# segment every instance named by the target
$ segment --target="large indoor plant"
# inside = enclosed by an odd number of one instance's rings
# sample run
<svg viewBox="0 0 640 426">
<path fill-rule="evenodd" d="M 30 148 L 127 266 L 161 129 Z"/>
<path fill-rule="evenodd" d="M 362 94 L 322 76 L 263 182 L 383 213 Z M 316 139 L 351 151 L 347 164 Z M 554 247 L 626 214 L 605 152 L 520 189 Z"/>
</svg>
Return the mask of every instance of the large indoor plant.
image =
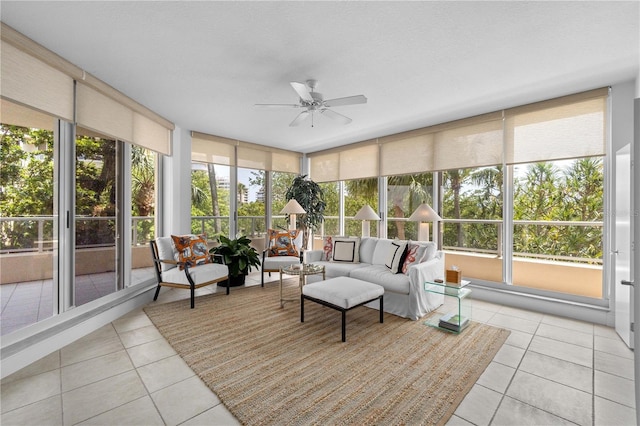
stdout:
<svg viewBox="0 0 640 426">
<path fill-rule="evenodd" d="M 219 244 L 210 249 L 210 253 L 223 256 L 224 262 L 229 267 L 229 280 L 224 282 L 218 283 L 219 286 L 235 286 L 244 285 L 246 275 L 249 273 L 252 267 L 258 268 L 261 264 L 259 255 L 255 248 L 250 246 L 251 240 L 244 235 L 233 240 L 221 235 L 215 238 Z"/>
<path fill-rule="evenodd" d="M 324 212 L 326 205 L 322 188 L 314 181 L 306 178 L 306 174 L 295 178 L 285 194 L 286 200 L 295 199 L 299 203 L 306 212 L 300 218 L 297 222 L 303 233 L 303 248 L 309 248 L 309 244 L 310 233 L 316 230 L 322 223 L 324 219 Z"/>
</svg>

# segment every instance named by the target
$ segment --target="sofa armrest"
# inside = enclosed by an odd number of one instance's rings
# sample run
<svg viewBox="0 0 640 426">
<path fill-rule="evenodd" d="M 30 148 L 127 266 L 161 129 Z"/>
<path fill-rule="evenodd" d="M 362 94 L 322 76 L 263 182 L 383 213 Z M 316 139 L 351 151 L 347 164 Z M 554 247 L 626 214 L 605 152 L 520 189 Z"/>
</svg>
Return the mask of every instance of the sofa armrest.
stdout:
<svg viewBox="0 0 640 426">
<path fill-rule="evenodd" d="M 443 251 L 437 251 L 433 258 L 425 262 L 410 266 L 408 271 L 412 289 L 416 287 L 417 290 L 423 291 L 423 284 L 427 281 L 433 281 L 436 279 L 444 279 L 445 261 L 445 255 Z"/>
<path fill-rule="evenodd" d="M 310 263 L 320 261 L 322 260 L 322 256 L 324 252 L 323 250 L 307 250 L 305 251 L 304 252 L 304 263 Z"/>
</svg>

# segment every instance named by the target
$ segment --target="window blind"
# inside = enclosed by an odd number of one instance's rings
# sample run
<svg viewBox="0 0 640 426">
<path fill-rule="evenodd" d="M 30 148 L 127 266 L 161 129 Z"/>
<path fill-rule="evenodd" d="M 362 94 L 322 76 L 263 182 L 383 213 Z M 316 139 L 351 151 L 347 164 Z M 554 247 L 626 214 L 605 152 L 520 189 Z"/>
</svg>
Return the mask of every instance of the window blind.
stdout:
<svg viewBox="0 0 640 426">
<path fill-rule="evenodd" d="M 229 165 L 235 165 L 239 167 L 271 171 L 286 172 L 300 174 L 300 165 L 301 153 L 274 148 L 202 133 L 192 132 L 192 161 Z"/>
<path fill-rule="evenodd" d="M 484 121 L 487 117 L 479 117 L 471 120 L 467 123 L 458 123 L 449 129 L 436 132 L 433 157 L 434 170 L 443 170 L 471 168 L 502 164 L 503 156 L 503 121 L 500 113 L 499 119 L 491 119 Z"/>
<path fill-rule="evenodd" d="M 309 154 L 310 160 L 310 175 L 313 180 L 317 182 L 326 182 L 340 180 L 345 180 L 377 177 L 379 173 L 379 148 L 377 140 L 370 140 L 342 147 Z"/>
<path fill-rule="evenodd" d="M 505 141 L 506 163 L 511 164 L 557 160 L 590 156 L 604 155 L 606 146 L 606 112 L 608 89 L 604 88 L 511 109 L 505 111 Z"/>
<path fill-rule="evenodd" d="M 0 122 L 5 124 L 38 129 L 53 131 L 55 118 L 47 114 L 35 110 L 9 101 L 5 99 L 0 99 Z"/>
<path fill-rule="evenodd" d="M 78 113 L 83 121 L 78 124 L 109 136 L 124 140 L 167 155 L 171 155 L 171 132 L 175 127 L 172 123 L 88 73 L 18 32 L 4 23 L 1 23 L 1 69 L 2 81 L 0 92 L 3 98 L 9 99 L 68 121 L 74 122 L 74 101 Z M 74 79 L 82 93 L 74 99 Z M 124 119 L 123 123 L 118 123 L 117 119 Z M 109 117 L 112 112 L 117 115 Z"/>
<path fill-rule="evenodd" d="M 67 75 L 15 47 L 2 39 L 1 45 L 0 72 L 2 79 L 0 86 L 0 93 L 2 97 L 44 112 L 68 121 L 73 121 L 73 79 Z"/>
<path fill-rule="evenodd" d="M 221 137 L 196 132 L 192 132 L 192 161 L 231 166 L 235 166 L 235 148 L 237 141 Z"/>
<path fill-rule="evenodd" d="M 416 130 L 386 137 L 379 140 L 381 144 L 380 159 L 382 176 L 400 175 L 414 173 L 421 173 L 434 170 L 434 137 L 432 133 L 421 130 Z"/>
</svg>

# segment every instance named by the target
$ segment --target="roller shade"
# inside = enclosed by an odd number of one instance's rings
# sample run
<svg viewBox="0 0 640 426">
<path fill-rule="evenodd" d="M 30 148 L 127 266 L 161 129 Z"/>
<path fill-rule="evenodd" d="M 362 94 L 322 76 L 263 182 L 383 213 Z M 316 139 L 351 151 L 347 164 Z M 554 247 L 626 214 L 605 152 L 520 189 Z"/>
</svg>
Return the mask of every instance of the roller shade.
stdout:
<svg viewBox="0 0 640 426">
<path fill-rule="evenodd" d="M 297 152 L 278 149 L 270 147 L 202 133 L 192 132 L 192 161 L 218 164 L 270 171 L 288 172 L 298 174 L 300 173 L 300 161 L 302 154 Z"/>
<path fill-rule="evenodd" d="M 340 159 L 339 152 L 329 152 L 331 153 L 319 154 L 315 154 L 310 157 L 310 175 L 313 180 L 317 182 L 331 182 L 340 180 L 339 173 L 339 167 L 338 167 Z"/>
<path fill-rule="evenodd" d="M 479 118 L 478 123 L 466 125 L 459 125 L 447 130 L 440 131 L 435 134 L 434 155 L 433 161 L 435 170 L 443 170 L 471 168 L 502 164 L 503 160 L 503 121 L 501 117 L 497 120 L 485 121 Z"/>
<path fill-rule="evenodd" d="M 382 176 L 400 175 L 414 173 L 421 173 L 434 170 L 434 137 L 432 133 L 426 133 L 423 131 L 412 131 L 403 133 L 380 139 L 381 147 L 380 155 L 381 171 Z"/>
<path fill-rule="evenodd" d="M 505 125 L 506 163 L 513 164 L 535 162 L 604 155 L 606 147 L 606 111 L 608 88 L 596 90 L 507 110 L 505 114 L 506 120 Z"/>
<path fill-rule="evenodd" d="M 118 139 L 131 142 L 133 139 L 133 111 L 120 103 L 86 85 L 77 83 L 77 124 L 81 126 L 109 136 Z"/>
<path fill-rule="evenodd" d="M 0 90 L 2 97 L 44 112 L 68 121 L 73 121 L 73 78 L 19 49 L 3 40 L 1 44 L 0 63 L 0 73 L 1 77 Z"/>
<path fill-rule="evenodd" d="M 148 149 L 167 155 L 171 154 L 171 131 L 155 121 L 85 84 L 77 83 L 76 94 L 77 106 L 76 121 L 80 126 L 117 139 L 133 143 Z"/>
<path fill-rule="evenodd" d="M 57 119 L 52 116 L 37 111 L 33 109 L 16 104 L 5 99 L 0 99 L 0 122 L 4 124 L 12 125 L 30 128 L 34 128 L 52 131 L 54 130 L 54 123 Z"/>
<path fill-rule="evenodd" d="M 172 123 L 100 80 L 18 32 L 2 21 L 0 35 L 2 40 L 1 49 L 1 74 L 0 94 L 5 98 L 65 120 L 74 122 L 74 104 L 81 121 L 77 123 L 84 128 L 138 145 L 167 155 L 171 155 L 171 132 L 175 127 Z M 78 94 L 74 97 L 74 80 Z"/>
<path fill-rule="evenodd" d="M 340 180 L 345 180 L 377 177 L 379 173 L 379 147 L 376 139 L 367 141 L 338 148 L 314 153 L 309 155 L 310 159 L 310 175 L 313 180 L 319 182 L 326 182 Z"/>
<path fill-rule="evenodd" d="M 192 132 L 192 161 L 231 166 L 235 166 L 235 148 L 237 141 L 229 139 L 201 133 Z"/>
</svg>

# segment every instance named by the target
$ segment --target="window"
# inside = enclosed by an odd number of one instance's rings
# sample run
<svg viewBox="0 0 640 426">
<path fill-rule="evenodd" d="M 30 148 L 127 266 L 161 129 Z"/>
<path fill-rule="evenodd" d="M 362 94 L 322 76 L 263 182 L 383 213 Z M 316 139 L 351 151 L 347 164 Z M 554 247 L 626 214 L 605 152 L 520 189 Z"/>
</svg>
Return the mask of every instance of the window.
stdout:
<svg viewBox="0 0 640 426">
<path fill-rule="evenodd" d="M 230 200 L 230 167 L 211 163 L 202 163 L 192 162 L 191 199 L 192 232 L 196 234 L 205 233 L 210 241 L 217 235 L 229 236 L 230 232 L 229 228 Z"/>
<path fill-rule="evenodd" d="M 602 298 L 603 228 L 604 205 L 603 164 L 601 157 L 588 157 L 579 159 L 523 164 L 514 167 L 513 246 L 513 285 L 547 290 L 594 298 Z M 542 280 L 531 272 L 539 264 L 544 264 L 546 274 Z M 573 275 L 573 279 L 566 278 Z"/>
<path fill-rule="evenodd" d="M 58 286 L 54 284 L 53 261 L 57 248 L 55 244 L 53 211 L 54 207 L 54 149 L 53 118 L 13 105 L 15 112 L 21 111 L 13 119 L 6 114 L 11 105 L 3 100 L 3 120 L 13 122 L 0 124 L 0 212 L 0 257 L 1 267 L 0 282 L 2 296 L 1 334 L 4 335 L 50 317 L 54 314 L 54 291 Z"/>
<path fill-rule="evenodd" d="M 287 202 L 286 193 L 296 176 L 294 173 L 278 172 L 271 172 L 271 180 L 272 184 L 271 197 L 271 205 L 272 215 L 270 228 L 277 229 L 288 229 L 288 225 L 286 221 L 286 216 L 279 213 L 283 209 Z"/>
<path fill-rule="evenodd" d="M 498 166 L 449 170 L 442 173 L 442 189 L 443 247 L 447 252 L 447 263 L 462 268 L 465 276 L 496 282 L 503 282 L 502 248 L 503 234 L 502 230 L 503 198 L 503 166 Z"/>
<path fill-rule="evenodd" d="M 266 232 L 265 203 L 265 171 L 252 169 L 238 168 L 237 200 L 238 212 L 238 233 L 249 237 L 264 236 Z"/>
<path fill-rule="evenodd" d="M 388 238 L 396 238 L 404 240 L 412 239 L 417 240 L 418 236 L 417 223 L 406 220 L 415 210 L 421 203 L 426 203 L 433 207 L 432 197 L 433 191 L 433 173 L 418 173 L 420 174 L 388 176 L 387 181 L 387 232 Z"/>
<path fill-rule="evenodd" d="M 373 207 L 374 211 L 377 210 L 378 200 L 378 178 L 367 178 L 363 179 L 345 180 L 344 207 L 345 205 L 345 235 L 352 236 L 360 236 L 362 232 L 362 221 L 353 219 L 356 214 L 363 206 L 368 204 Z M 378 235 L 375 222 L 370 232 L 370 236 L 374 237 Z"/>
</svg>

